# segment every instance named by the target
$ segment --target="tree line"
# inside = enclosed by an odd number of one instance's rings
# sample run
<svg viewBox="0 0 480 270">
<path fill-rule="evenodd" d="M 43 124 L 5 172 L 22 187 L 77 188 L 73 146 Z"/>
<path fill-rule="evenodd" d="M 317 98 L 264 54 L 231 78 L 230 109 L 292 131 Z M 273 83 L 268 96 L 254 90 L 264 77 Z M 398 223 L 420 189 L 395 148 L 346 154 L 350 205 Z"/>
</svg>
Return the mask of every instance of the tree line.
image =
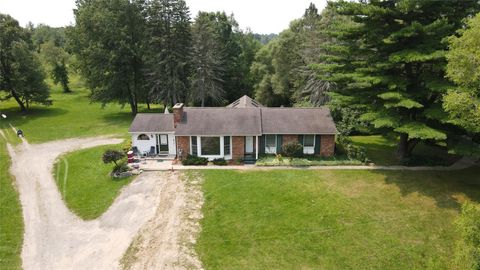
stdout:
<svg viewBox="0 0 480 270">
<path fill-rule="evenodd" d="M 425 1 L 401 0 L 376 1 L 331 1 L 322 12 L 311 3 L 302 17 L 291 22 L 290 27 L 278 35 L 259 35 L 240 30 L 234 17 L 221 12 L 199 12 L 192 20 L 187 4 L 182 0 L 78 0 L 74 12 L 76 25 L 54 31 L 46 26 L 21 28 L 14 19 L 7 15 L 0 15 L 0 87 L 3 99 L 14 98 L 25 111 L 32 102 L 49 104 L 48 89 L 43 80 L 48 75 L 68 93 L 68 73 L 72 68 L 79 72 L 90 88 L 92 100 L 103 103 L 116 102 L 129 105 L 133 114 L 137 112 L 139 103 L 170 106 L 178 102 L 199 106 L 222 106 L 245 94 L 253 96 L 266 106 L 329 106 L 340 132 L 346 136 L 354 132 L 371 132 L 399 136 L 398 155 L 402 158 L 408 158 L 419 142 L 433 143 L 445 142 L 453 153 L 479 155 L 480 136 L 478 40 L 480 4 L 475 0 Z M 46 68 L 47 74 L 41 69 L 41 62 Z"/>
<path fill-rule="evenodd" d="M 79 70 L 92 90 L 92 99 L 103 103 L 114 102 L 129 104 L 133 115 L 137 112 L 139 103 L 157 103 L 169 106 L 178 102 L 186 102 L 202 106 L 221 105 L 234 100 L 243 95 L 252 93 L 253 83 L 249 74 L 250 66 L 254 59 L 255 54 L 262 44 L 251 33 L 241 31 L 233 16 L 229 16 L 222 12 L 200 12 L 192 22 L 188 8 L 184 0 L 105 0 L 87 1 L 79 0 L 75 12 L 75 26 L 67 30 L 69 46 L 77 57 Z"/>
<path fill-rule="evenodd" d="M 320 13 L 312 3 L 301 18 L 292 22 L 289 28 L 281 33 L 279 37 L 260 49 L 252 66 L 252 73 L 255 79 L 254 93 L 257 100 L 269 106 L 314 106 L 329 105 L 340 132 L 348 136 L 352 132 L 366 131 L 399 137 L 398 156 L 403 159 L 410 157 L 417 144 L 422 141 L 428 143 L 446 142 L 451 152 L 461 154 L 480 155 L 479 121 L 480 109 L 479 105 L 480 71 L 478 56 L 480 27 L 478 22 L 479 2 L 474 0 L 376 1 L 340 1 L 329 2 L 326 8 Z"/>
</svg>

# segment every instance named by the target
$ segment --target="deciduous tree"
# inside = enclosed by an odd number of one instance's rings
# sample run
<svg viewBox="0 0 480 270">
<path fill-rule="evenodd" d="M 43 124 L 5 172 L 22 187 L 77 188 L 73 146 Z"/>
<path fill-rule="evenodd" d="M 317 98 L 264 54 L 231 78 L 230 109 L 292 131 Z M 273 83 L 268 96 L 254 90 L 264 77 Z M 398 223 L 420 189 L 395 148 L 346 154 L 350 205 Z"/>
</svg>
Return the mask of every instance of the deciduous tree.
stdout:
<svg viewBox="0 0 480 270">
<path fill-rule="evenodd" d="M 93 1 L 87 0 L 77 0 L 74 12 L 76 24 L 67 33 L 72 51 L 77 55 L 78 66 L 81 74 L 85 79 L 92 92 L 91 96 L 92 100 L 104 103 L 117 102 L 130 105 L 132 114 L 137 114 L 138 104 L 144 96 L 144 75 L 143 50 L 145 27 L 145 19 L 142 13 L 144 3 L 140 0 L 97 0 Z"/>
<path fill-rule="evenodd" d="M 44 81 L 45 77 L 43 70 L 37 56 L 34 52 L 30 37 L 30 33 L 25 29 L 19 26 L 18 22 L 9 15 L 0 14 L 0 90 L 6 92 L 6 96 L 2 99 L 7 99 L 13 97 L 23 112 L 27 111 L 31 103 L 38 103 L 46 105 L 52 104 L 49 99 L 49 90 Z"/>
</svg>

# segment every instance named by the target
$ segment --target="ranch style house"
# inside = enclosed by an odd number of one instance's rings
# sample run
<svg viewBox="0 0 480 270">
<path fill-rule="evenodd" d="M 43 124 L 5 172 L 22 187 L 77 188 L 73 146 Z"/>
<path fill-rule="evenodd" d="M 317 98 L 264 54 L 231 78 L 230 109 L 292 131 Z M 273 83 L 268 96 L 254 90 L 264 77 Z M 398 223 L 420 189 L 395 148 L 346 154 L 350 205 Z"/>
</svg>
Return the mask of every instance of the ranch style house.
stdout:
<svg viewBox="0 0 480 270">
<path fill-rule="evenodd" d="M 333 156 L 335 147 L 335 136 L 337 132 L 335 125 L 328 108 L 279 108 L 265 107 L 246 95 L 226 107 L 184 107 L 182 103 L 174 105 L 172 114 L 167 110 L 163 113 L 145 113 L 137 114 L 130 127 L 129 132 L 132 137 L 132 146 L 136 148 L 140 154 L 147 154 L 183 158 L 188 154 L 197 156 L 206 157 L 210 159 L 223 158 L 227 160 L 237 160 L 254 161 L 258 159 L 259 155 L 280 153 L 283 145 L 290 142 L 297 141 L 302 145 L 304 154 L 326 157 Z"/>
</svg>

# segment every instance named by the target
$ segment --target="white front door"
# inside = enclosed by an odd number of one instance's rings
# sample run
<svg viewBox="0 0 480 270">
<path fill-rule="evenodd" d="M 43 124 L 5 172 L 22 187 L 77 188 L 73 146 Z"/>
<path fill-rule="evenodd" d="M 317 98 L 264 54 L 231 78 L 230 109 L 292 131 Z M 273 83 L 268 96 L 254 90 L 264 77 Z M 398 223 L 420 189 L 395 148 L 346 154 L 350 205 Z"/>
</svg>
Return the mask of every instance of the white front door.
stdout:
<svg viewBox="0 0 480 270">
<path fill-rule="evenodd" d="M 251 154 L 252 152 L 253 154 L 254 144 L 254 137 L 252 136 L 246 136 L 245 139 L 245 153 Z"/>
</svg>

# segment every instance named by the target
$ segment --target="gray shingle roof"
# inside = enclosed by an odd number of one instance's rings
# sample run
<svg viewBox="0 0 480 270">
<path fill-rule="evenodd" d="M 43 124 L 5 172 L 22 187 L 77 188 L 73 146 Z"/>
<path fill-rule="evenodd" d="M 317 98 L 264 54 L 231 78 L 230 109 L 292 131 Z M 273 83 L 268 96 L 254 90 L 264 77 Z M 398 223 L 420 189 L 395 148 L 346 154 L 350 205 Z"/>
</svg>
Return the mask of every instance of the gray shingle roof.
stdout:
<svg viewBox="0 0 480 270">
<path fill-rule="evenodd" d="M 336 128 L 328 108 L 267 108 L 258 103 L 254 107 L 252 98 L 246 96 L 226 107 L 205 108 L 187 107 L 184 108 L 183 120 L 174 127 L 173 118 L 174 114 L 138 114 L 135 118 L 128 132 L 175 132 L 175 134 L 181 136 L 202 135 L 206 136 L 211 135 L 234 135 L 238 136 L 247 135 L 276 134 L 337 134 Z"/>
<path fill-rule="evenodd" d="M 149 113 L 141 113 L 136 115 L 129 129 L 129 132 L 174 132 L 175 130 L 173 122 L 173 114 Z"/>
<path fill-rule="evenodd" d="M 232 108 L 251 108 L 264 107 L 263 105 L 246 95 L 244 95 L 244 96 L 228 105 L 227 107 Z"/>
<path fill-rule="evenodd" d="M 319 108 L 261 108 L 262 118 L 262 133 L 265 134 L 336 134 L 337 132 L 336 128 L 328 108 Z"/>
<path fill-rule="evenodd" d="M 240 135 L 261 135 L 261 127 L 260 108 L 245 108 L 241 109 L 229 108 L 197 108 L 185 107 L 184 110 L 183 121 L 177 124 L 175 131 L 175 135 Z"/>
</svg>

